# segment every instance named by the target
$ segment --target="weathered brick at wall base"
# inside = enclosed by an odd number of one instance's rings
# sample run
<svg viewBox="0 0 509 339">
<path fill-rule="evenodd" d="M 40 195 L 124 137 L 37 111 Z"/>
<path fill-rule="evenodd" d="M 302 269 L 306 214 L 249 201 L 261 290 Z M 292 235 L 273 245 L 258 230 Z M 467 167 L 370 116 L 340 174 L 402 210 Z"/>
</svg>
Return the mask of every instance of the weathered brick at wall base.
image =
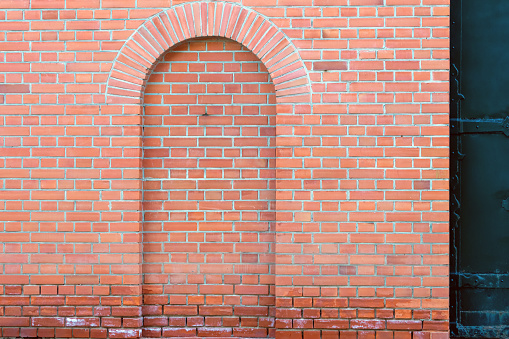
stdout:
<svg viewBox="0 0 509 339">
<path fill-rule="evenodd" d="M 244 0 L 235 2 L 156 0 L 0 0 L 0 231 L 0 337 L 98 338 L 183 337 L 372 338 L 448 338 L 448 153 L 449 3 L 441 0 Z"/>
</svg>

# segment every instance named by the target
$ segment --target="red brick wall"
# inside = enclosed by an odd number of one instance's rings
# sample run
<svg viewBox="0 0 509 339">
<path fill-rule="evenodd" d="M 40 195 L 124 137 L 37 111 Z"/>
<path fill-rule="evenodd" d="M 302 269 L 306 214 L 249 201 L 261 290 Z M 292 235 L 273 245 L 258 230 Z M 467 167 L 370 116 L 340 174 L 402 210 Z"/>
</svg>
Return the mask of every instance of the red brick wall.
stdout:
<svg viewBox="0 0 509 339">
<path fill-rule="evenodd" d="M 0 337 L 154 337 L 174 335 L 309 338 L 448 338 L 448 153 L 448 105 L 449 9 L 447 0 L 243 0 L 232 3 L 159 0 L 0 0 Z"/>
</svg>

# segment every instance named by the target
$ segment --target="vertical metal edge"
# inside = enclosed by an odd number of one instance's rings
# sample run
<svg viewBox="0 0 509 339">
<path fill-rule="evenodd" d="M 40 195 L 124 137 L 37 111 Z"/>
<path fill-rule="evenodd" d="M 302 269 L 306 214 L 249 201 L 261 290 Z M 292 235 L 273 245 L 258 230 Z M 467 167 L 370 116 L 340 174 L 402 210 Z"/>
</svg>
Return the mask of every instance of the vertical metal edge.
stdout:
<svg viewBox="0 0 509 339">
<path fill-rule="evenodd" d="M 449 297 L 450 337 L 459 337 L 458 326 L 460 321 L 459 304 L 460 306 L 459 284 L 457 272 L 459 267 L 459 262 L 458 253 L 460 241 L 459 231 L 458 230 L 460 202 L 460 161 L 461 148 L 460 135 L 456 132 L 459 128 L 458 124 L 452 123 L 453 119 L 456 120 L 460 118 L 460 97 L 458 94 L 460 90 L 461 52 L 461 26 L 462 0 L 450 1 L 450 76 L 449 80 L 450 90 L 450 168 L 450 235 L 450 280 Z"/>
</svg>

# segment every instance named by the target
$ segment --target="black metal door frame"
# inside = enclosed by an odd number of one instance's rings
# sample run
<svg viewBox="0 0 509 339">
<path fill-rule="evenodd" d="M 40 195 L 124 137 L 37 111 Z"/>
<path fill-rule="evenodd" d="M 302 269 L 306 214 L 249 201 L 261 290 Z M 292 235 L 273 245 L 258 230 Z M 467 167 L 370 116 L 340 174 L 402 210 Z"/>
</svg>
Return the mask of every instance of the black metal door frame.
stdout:
<svg viewBox="0 0 509 339">
<path fill-rule="evenodd" d="M 459 207 L 460 188 L 459 183 L 460 178 L 458 141 L 455 132 L 456 127 L 453 122 L 459 117 L 459 103 L 461 96 L 459 92 L 459 67 L 461 52 L 461 1 L 457 1 L 455 5 L 451 2 L 450 17 L 450 55 L 449 100 L 449 112 L 451 121 L 450 126 L 450 161 L 449 166 L 450 172 L 449 193 L 450 209 L 449 213 L 450 231 L 450 237 L 449 241 L 450 245 L 449 270 L 450 274 L 449 291 L 449 311 L 451 336 L 457 337 L 459 335 L 457 323 L 459 315 L 458 302 L 458 282 L 455 274 L 458 270 L 458 254 L 459 238 L 458 225 L 459 217 L 458 213 Z"/>
<path fill-rule="evenodd" d="M 465 156 L 462 151 L 462 140 L 461 135 L 467 134 L 496 133 L 502 133 L 509 137 L 509 117 L 493 119 L 488 118 L 478 119 L 463 119 L 461 113 L 461 103 L 464 97 L 461 93 L 461 73 L 463 34 L 462 26 L 463 0 L 452 0 L 451 4 L 450 19 L 450 325 L 451 337 L 472 338 L 509 338 L 509 324 L 495 327 L 481 326 L 469 326 L 472 324 L 465 324 L 460 311 L 461 299 L 461 289 L 468 288 L 490 289 L 497 288 L 509 289 L 509 274 L 501 272 L 501 274 L 479 274 L 462 272 L 460 258 L 461 238 L 460 227 L 461 223 L 460 216 L 460 210 L 462 197 L 461 186 L 461 163 Z M 509 212 L 509 198 L 502 201 L 502 207 Z"/>
<path fill-rule="evenodd" d="M 461 1 L 451 1 L 450 16 L 450 311 L 450 331 L 451 337 L 457 337 L 459 336 L 457 323 L 459 319 L 459 296 L 458 289 L 459 285 L 456 273 L 459 269 L 458 254 L 460 235 L 458 230 L 460 199 L 461 193 L 459 184 L 461 177 L 459 162 L 461 158 L 460 145 L 457 132 L 458 124 L 453 122 L 459 118 L 460 102 L 463 98 L 460 92 L 460 77 L 459 73 L 461 58 Z"/>
</svg>

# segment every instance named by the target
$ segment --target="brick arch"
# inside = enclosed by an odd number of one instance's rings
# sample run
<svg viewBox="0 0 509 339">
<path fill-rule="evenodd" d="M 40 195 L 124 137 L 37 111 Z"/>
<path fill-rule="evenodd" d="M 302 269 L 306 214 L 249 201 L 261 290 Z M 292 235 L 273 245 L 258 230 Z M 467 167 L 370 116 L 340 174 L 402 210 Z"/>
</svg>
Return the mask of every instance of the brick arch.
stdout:
<svg viewBox="0 0 509 339">
<path fill-rule="evenodd" d="M 152 68 L 162 54 L 176 44 L 185 40 L 197 37 L 217 36 L 235 40 L 249 49 L 261 60 L 268 70 L 276 89 L 277 103 L 301 104 L 310 103 L 310 84 L 306 68 L 295 47 L 281 30 L 265 17 L 250 9 L 236 4 L 224 2 L 194 2 L 172 7 L 157 14 L 145 22 L 129 39 L 124 45 L 114 63 L 109 75 L 106 91 L 106 102 L 114 104 L 141 104 L 145 84 Z"/>
</svg>

